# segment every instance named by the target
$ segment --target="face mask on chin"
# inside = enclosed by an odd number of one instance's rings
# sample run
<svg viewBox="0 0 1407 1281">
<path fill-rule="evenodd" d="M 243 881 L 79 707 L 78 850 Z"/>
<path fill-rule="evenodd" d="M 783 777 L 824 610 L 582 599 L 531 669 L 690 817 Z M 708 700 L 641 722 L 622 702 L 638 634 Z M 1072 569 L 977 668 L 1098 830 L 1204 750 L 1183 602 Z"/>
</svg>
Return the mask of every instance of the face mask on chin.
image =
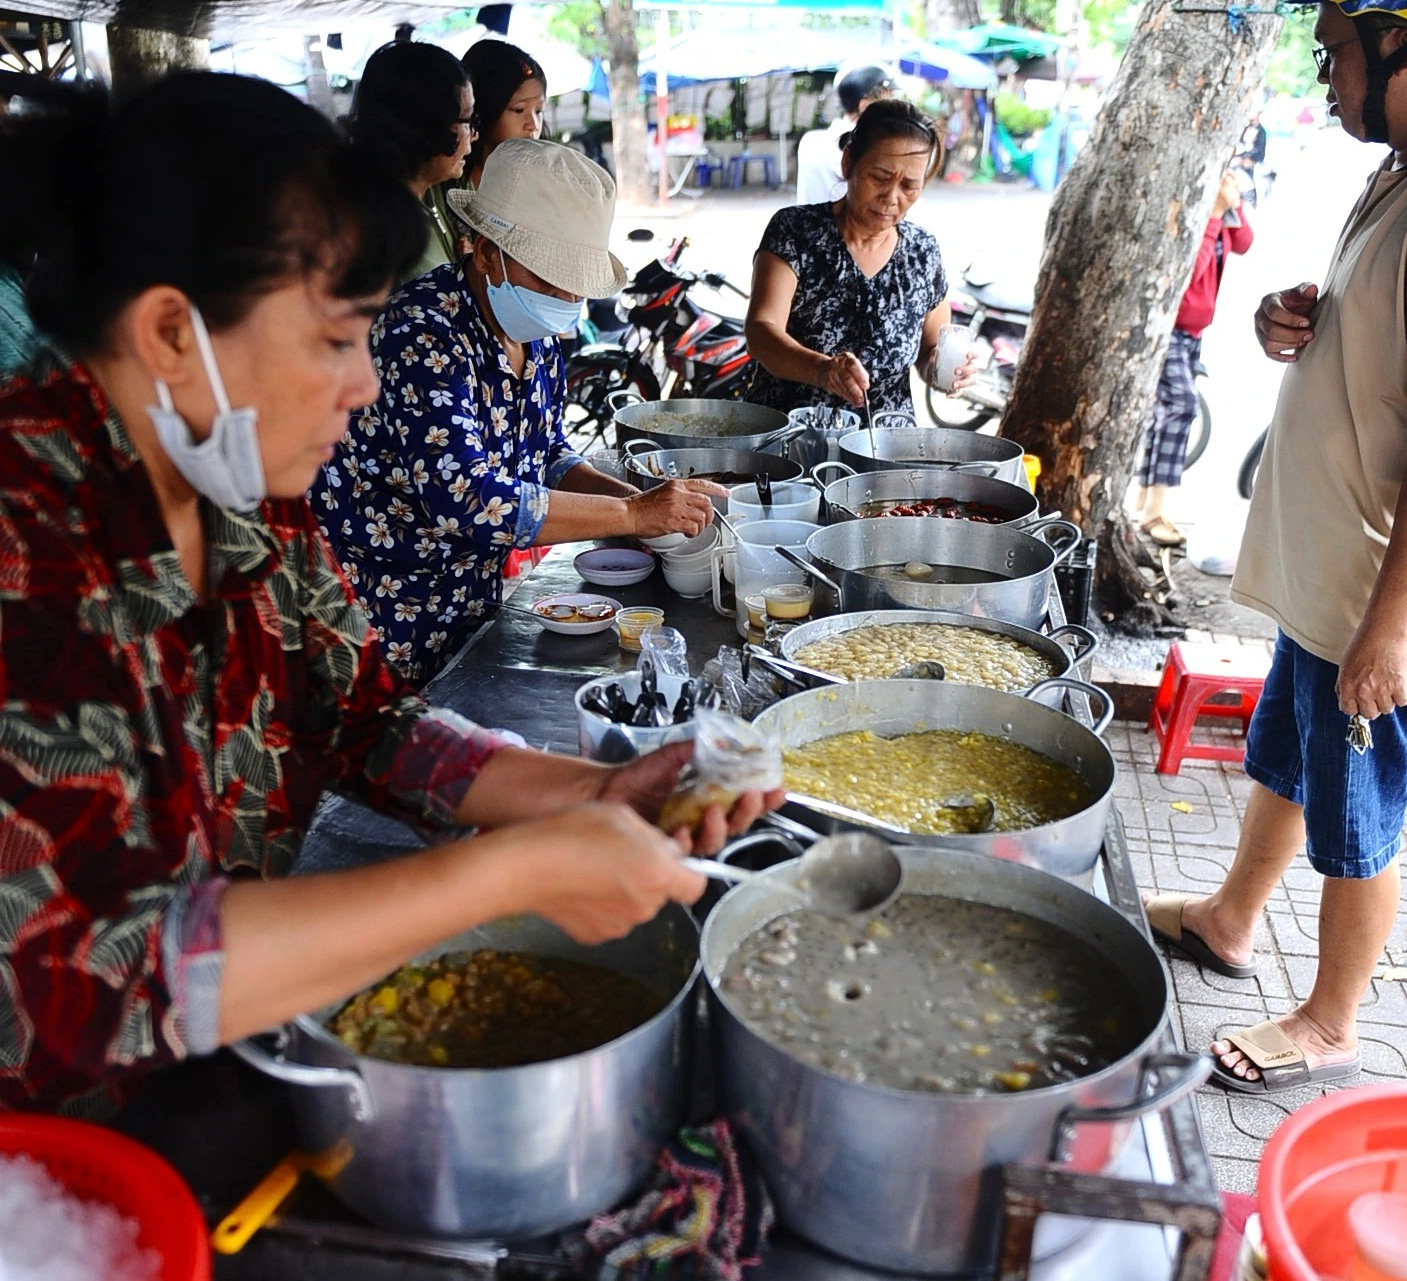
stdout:
<svg viewBox="0 0 1407 1281">
<path fill-rule="evenodd" d="M 500 247 L 500 261 L 504 274 L 503 282 L 497 285 L 486 282 L 486 292 L 489 304 L 500 327 L 510 340 L 520 343 L 535 341 L 566 332 L 576 327 L 582 304 L 562 300 L 509 282 L 503 252 Z"/>
<path fill-rule="evenodd" d="M 196 342 L 217 408 L 208 437 L 198 441 L 185 418 L 175 409 L 168 385 L 160 379 L 154 380 L 159 405 L 146 407 L 160 443 L 175 468 L 196 491 L 220 507 L 241 512 L 253 511 L 268 494 L 256 427 L 257 409 L 252 406 L 235 409 L 230 405 L 205 323 L 198 309 L 191 304 L 191 320 Z"/>
</svg>

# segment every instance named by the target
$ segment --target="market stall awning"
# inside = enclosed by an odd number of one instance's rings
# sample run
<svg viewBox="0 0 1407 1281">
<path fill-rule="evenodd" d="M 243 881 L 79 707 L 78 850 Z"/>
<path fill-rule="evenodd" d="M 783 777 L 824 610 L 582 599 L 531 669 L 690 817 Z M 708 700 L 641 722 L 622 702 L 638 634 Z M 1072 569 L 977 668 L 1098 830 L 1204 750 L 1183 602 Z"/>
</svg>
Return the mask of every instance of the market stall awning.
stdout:
<svg viewBox="0 0 1407 1281">
<path fill-rule="evenodd" d="M 693 84 L 787 73 L 828 71 L 867 60 L 897 67 L 902 73 L 958 89 L 991 89 L 998 81 L 990 65 L 953 49 L 926 42 L 910 40 L 891 46 L 881 32 L 765 28 L 720 29 L 711 25 L 684 34 L 670 43 L 664 59 L 671 91 Z M 656 57 L 652 54 L 641 57 L 640 69 L 641 83 L 652 90 Z M 604 88 L 604 75 L 594 84 Z"/>
<path fill-rule="evenodd" d="M 183 35 L 230 42 L 256 39 L 279 32 L 302 34 L 337 31 L 351 23 L 375 22 L 392 31 L 399 24 L 421 25 L 465 12 L 465 0 L 21 0 L 18 6 L 26 15 L 161 30 Z"/>
<path fill-rule="evenodd" d="M 935 37 L 934 43 L 980 58 L 997 60 L 1007 56 L 1019 61 L 1054 56 L 1063 46 L 1063 42 L 1057 37 L 1041 32 L 1002 23 L 985 23 L 966 30 L 948 33 Z"/>
<path fill-rule="evenodd" d="M 929 42 L 903 44 L 885 60 L 897 66 L 900 71 L 949 88 L 987 90 L 995 89 L 999 79 L 989 64 L 967 54 Z"/>
</svg>

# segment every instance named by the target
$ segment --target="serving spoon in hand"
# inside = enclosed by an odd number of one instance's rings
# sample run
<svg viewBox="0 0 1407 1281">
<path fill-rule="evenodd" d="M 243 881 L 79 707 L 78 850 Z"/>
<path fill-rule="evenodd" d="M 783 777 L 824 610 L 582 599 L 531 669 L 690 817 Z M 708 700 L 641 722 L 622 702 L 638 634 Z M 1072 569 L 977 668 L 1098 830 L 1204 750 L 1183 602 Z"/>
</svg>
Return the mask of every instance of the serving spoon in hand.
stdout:
<svg viewBox="0 0 1407 1281">
<path fill-rule="evenodd" d="M 897 856 L 888 843 L 872 833 L 846 832 L 817 840 L 801 857 L 794 884 L 766 876 L 762 883 L 796 898 L 801 904 L 825 915 L 841 918 L 878 911 L 892 901 L 900 889 L 903 871 Z M 683 866 L 715 879 L 744 884 L 764 878 L 764 874 L 708 859 L 684 858 Z"/>
</svg>

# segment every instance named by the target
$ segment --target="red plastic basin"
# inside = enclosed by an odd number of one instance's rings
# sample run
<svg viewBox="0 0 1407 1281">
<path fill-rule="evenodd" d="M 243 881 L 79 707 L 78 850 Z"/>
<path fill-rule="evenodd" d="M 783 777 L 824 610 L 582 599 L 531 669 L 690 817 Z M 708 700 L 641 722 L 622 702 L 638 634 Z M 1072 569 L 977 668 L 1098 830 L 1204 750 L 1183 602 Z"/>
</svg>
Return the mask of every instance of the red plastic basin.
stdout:
<svg viewBox="0 0 1407 1281">
<path fill-rule="evenodd" d="M 1322 1281 L 1349 1276 L 1356 1253 L 1348 1222 L 1348 1209 L 1359 1196 L 1373 1192 L 1407 1192 L 1407 1083 L 1342 1090 L 1309 1104 L 1283 1122 L 1266 1147 L 1260 1170 L 1258 1198 L 1272 1281 Z"/>
</svg>

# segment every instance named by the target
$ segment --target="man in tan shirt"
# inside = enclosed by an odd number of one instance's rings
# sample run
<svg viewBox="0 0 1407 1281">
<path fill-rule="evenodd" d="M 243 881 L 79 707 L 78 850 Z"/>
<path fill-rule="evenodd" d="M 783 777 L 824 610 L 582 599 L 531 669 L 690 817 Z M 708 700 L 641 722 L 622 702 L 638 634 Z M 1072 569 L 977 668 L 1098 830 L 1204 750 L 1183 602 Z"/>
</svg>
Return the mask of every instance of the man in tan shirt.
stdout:
<svg viewBox="0 0 1407 1281">
<path fill-rule="evenodd" d="M 1235 860 L 1222 887 L 1207 898 L 1161 895 L 1146 902 L 1155 932 L 1203 965 L 1235 979 L 1254 976 L 1253 933 L 1271 894 L 1301 846 L 1325 878 L 1320 906 L 1318 967 L 1312 992 L 1295 1010 L 1214 1042 L 1215 1078 L 1230 1089 L 1261 1093 L 1349 1076 L 1359 1070 L 1356 1013 L 1395 920 L 1400 888 L 1397 858 L 1407 801 L 1407 449 L 1407 76 L 1407 12 L 1405 0 L 1344 0 L 1319 5 L 1315 55 L 1332 114 L 1353 138 L 1393 146 L 1342 231 L 1323 288 L 1308 283 L 1264 298 L 1255 320 L 1265 354 L 1288 365 L 1267 443 L 1232 589 L 1234 598 L 1273 617 L 1281 628 L 1270 673 L 1248 735 L 1245 769 L 1254 781 Z"/>
</svg>

